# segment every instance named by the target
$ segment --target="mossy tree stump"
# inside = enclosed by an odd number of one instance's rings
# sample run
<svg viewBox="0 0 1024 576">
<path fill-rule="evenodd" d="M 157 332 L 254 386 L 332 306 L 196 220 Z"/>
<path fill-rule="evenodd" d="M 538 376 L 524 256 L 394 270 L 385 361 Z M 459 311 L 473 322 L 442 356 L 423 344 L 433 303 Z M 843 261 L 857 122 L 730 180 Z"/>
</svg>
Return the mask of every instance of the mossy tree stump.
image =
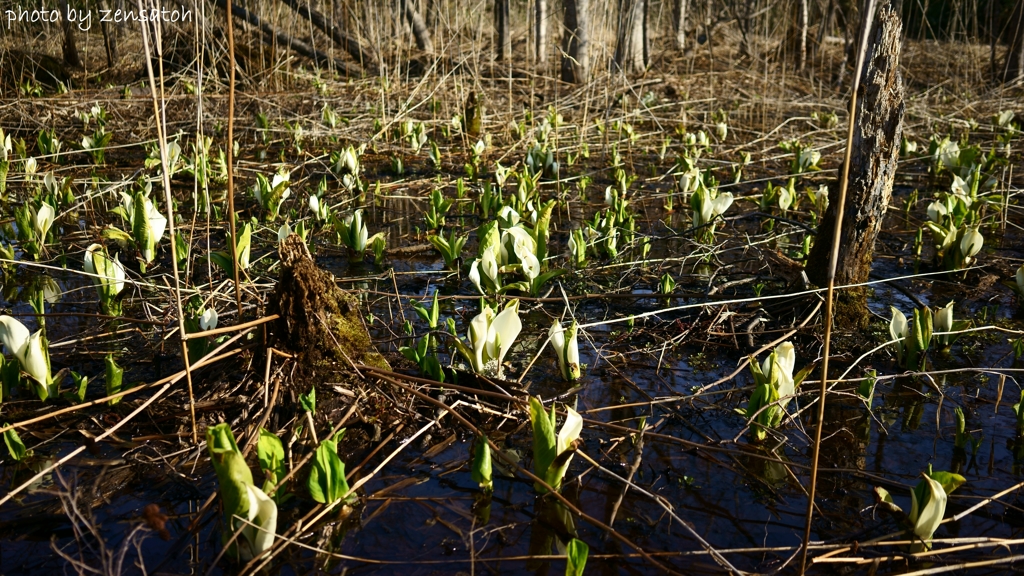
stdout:
<svg viewBox="0 0 1024 576">
<path fill-rule="evenodd" d="M 304 242 L 293 233 L 279 245 L 282 271 L 272 303 L 272 311 L 282 316 L 276 321 L 275 334 L 279 346 L 296 354 L 301 364 L 309 368 L 326 367 L 334 361 L 344 369 L 352 363 L 390 369 L 388 362 L 374 347 L 361 316 L 357 299 L 336 285 L 333 276 L 317 267 L 313 261 Z"/>
<path fill-rule="evenodd" d="M 867 282 L 870 273 L 874 243 L 883 221 L 890 199 L 897 165 L 905 106 L 903 84 L 898 68 L 902 24 L 890 1 L 881 8 L 869 38 L 869 46 L 861 76 L 851 153 L 849 178 L 835 276 L 835 286 Z M 832 242 L 839 204 L 839 186 L 833 186 L 830 192 L 830 205 L 818 230 L 816 241 L 809 255 L 806 268 L 809 279 L 818 286 L 827 286 Z M 862 287 L 837 291 L 835 325 L 863 328 L 867 323 L 866 290 Z"/>
</svg>

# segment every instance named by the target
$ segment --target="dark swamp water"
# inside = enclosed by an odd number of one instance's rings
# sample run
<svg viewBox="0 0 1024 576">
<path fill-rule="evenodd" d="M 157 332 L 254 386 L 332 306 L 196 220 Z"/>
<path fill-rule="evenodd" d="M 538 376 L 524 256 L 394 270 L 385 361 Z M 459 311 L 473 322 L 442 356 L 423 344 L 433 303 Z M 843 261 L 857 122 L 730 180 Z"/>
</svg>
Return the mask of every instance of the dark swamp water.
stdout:
<svg viewBox="0 0 1024 576">
<path fill-rule="evenodd" d="M 615 531 L 679 573 L 724 573 L 694 533 L 741 571 L 793 571 L 804 525 L 816 382 L 806 382 L 788 411 L 800 414 L 761 443 L 753 442 L 737 409 L 746 405 L 753 381 L 747 368 L 728 379 L 745 356 L 793 329 L 797 370 L 820 358 L 819 300 L 772 254 L 799 248 L 805 228 L 778 220 L 771 229 L 755 214 L 762 183 L 754 179 L 730 188 L 737 196 L 712 253 L 690 240 L 687 203 L 677 198 L 675 213 L 663 209 L 670 181 L 639 179 L 629 193 L 642 237 L 651 238 L 651 252 L 642 260 L 634 247 L 616 261 L 600 258 L 553 281 L 541 299 L 521 298 L 523 327 L 503 383 L 519 399 L 529 394 L 575 406 L 588 422 L 562 492 L 576 507 L 605 523 L 615 511 Z M 978 267 L 958 276 L 934 271 L 927 246 L 918 265 L 911 248 L 927 199 L 904 214 L 902 204 L 925 177 L 913 170 L 898 188 L 876 249 L 873 273 L 882 280 L 921 275 L 870 286 L 870 328 L 854 333 L 837 326 L 832 377 L 851 369 L 827 405 L 813 540 L 836 546 L 897 533 L 900 525 L 875 509 L 874 487 L 885 487 L 907 511 L 911 490 L 926 467 L 959 472 L 968 481 L 949 498 L 948 518 L 1020 483 L 1024 455 L 1012 406 L 1020 398 L 1020 369 L 1011 344 L 1023 327 L 1019 301 L 1007 284 L 1022 258 L 1021 213 L 1011 209 L 1005 231 L 988 230 Z M 365 384 L 394 401 L 401 418 L 365 417 L 351 425 L 340 451 L 355 480 L 373 472 L 352 508 L 304 529 L 299 541 L 270 562 L 268 573 L 423 574 L 562 573 L 565 563 L 556 544 L 572 535 L 590 544 L 589 574 L 647 574 L 657 569 L 630 547 L 536 493 L 528 480 L 498 472 L 489 508 L 469 475 L 471 433 L 429 406 L 406 406 L 401 396 L 377 384 Z M 55 418 L 20 433 L 35 457 L 0 464 L 0 498 L 54 461 L 86 444 L 87 450 L 0 506 L 0 545 L 3 575 L 73 572 L 54 549 L 99 566 L 97 539 L 75 533 L 55 491 L 72 489 L 111 553 L 126 546 L 123 572 L 168 574 L 235 573 L 239 566 L 213 560 L 222 548 L 217 508 L 196 514 L 218 485 L 205 450 L 190 446 L 186 390 L 178 383 L 156 407 L 100 443 L 88 439 L 140 406 L 140 398 Z M 311 243 L 319 264 L 362 299 L 374 339 L 399 372 L 417 375 L 415 365 L 401 362 L 396 346 L 409 343 L 402 317 L 425 331 L 408 302 L 440 292 L 442 322 L 452 317 L 461 336 L 479 307 L 466 273 L 453 277 L 433 250 L 401 252 L 400 248 L 426 244 L 421 212 L 428 204 L 400 180 L 365 198 L 371 231 L 386 230 L 395 253 L 383 267 L 350 259 L 320 231 Z M 103 355 L 118 353 L 129 382 L 153 382 L 180 370 L 173 324 L 164 317 L 169 292 L 151 289 L 135 292 L 127 316 L 151 322 L 110 324 L 96 317 L 95 293 L 86 279 L 58 268 L 49 271 L 64 295 L 46 310 L 55 370 L 66 366 L 91 377 L 88 398 L 103 397 Z M 909 314 L 915 305 L 908 294 L 934 307 L 954 299 L 956 315 L 986 329 L 964 334 L 947 352 L 931 350 L 928 375 L 902 377 L 887 341 L 890 304 Z M 262 351 L 201 371 L 196 377 L 200 428 L 222 421 L 247 423 L 262 407 Z M 531 433 L 523 412 L 509 403 L 448 389 L 443 400 L 491 431 L 493 438 L 531 467 Z M 1019 538 L 1024 516 L 1019 490 L 1014 490 L 939 529 L 936 539 Z M 564 384 L 550 347 L 535 358 L 553 317 L 561 317 L 567 305 L 584 330 L 579 344 L 585 375 L 574 384 Z M 595 183 L 554 217 L 550 253 L 564 263 L 570 229 L 605 206 L 601 190 L 612 181 L 596 168 Z M 252 259 L 259 261 L 250 294 L 272 291 L 275 226 L 259 226 Z M 323 413 L 316 426 L 323 435 L 344 411 L 346 382 L 317 382 Z M 36 269 L 5 285 L 3 304 L 15 314 L 31 315 L 25 296 L 39 281 Z M 312 508 L 300 475 L 295 497 L 280 506 L 279 533 Z M 64 222 L 68 268 L 78 269 L 89 234 Z M 4 403 L 4 419 L 34 417 L 52 409 L 21 395 Z M 956 449 L 953 409 L 960 407 L 979 445 L 975 451 Z M 480 221 L 469 201 L 454 206 L 447 219 L 455 229 L 475 230 Z M 854 390 L 868 368 L 880 376 L 870 414 Z M 150 503 L 166 515 L 165 534 L 137 530 Z M 229 283 L 216 276 L 223 324 L 235 322 Z M 950 553 L 945 562 L 995 557 L 1001 552 L 992 546 Z M 882 562 L 879 571 L 896 573 L 933 566 L 928 560 Z M 294 406 L 270 418 L 270 427 L 287 432 L 295 425 Z M 844 554 L 871 559 L 901 550 L 896 546 Z M 672 298 L 655 293 L 666 272 L 677 282 Z M 866 572 L 870 566 L 852 563 L 818 569 Z M 165 240 L 158 272 L 166 275 L 171 265 Z M 306 195 L 297 193 L 290 206 L 301 214 Z M 630 476 L 637 487 L 625 491 L 616 476 Z M 473 233 L 463 254 L 476 255 L 478 241 Z M 648 427 L 642 438 L 608 423 L 635 431 L 643 421 Z M 305 438 L 294 445 L 296 459 L 307 450 Z M 806 222 L 806 212 L 793 212 L 789 218 Z M 971 573 L 1004 573 L 1005 566 Z"/>
</svg>

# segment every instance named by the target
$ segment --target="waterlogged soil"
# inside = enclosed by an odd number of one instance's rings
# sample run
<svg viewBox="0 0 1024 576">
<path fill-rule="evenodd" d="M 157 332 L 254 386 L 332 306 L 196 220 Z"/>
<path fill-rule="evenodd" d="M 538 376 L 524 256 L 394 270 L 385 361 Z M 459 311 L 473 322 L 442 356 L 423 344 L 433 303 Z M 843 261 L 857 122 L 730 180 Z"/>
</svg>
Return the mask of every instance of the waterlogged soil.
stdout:
<svg viewBox="0 0 1024 576">
<path fill-rule="evenodd" d="M 309 450 L 310 438 L 292 432 L 305 423 L 296 407 L 302 387 L 316 385 L 319 404 L 315 424 L 321 440 L 358 396 L 366 396 L 338 449 L 354 480 L 370 476 L 353 505 L 320 521 L 270 563 L 270 573 L 417 574 L 563 572 L 562 545 L 573 535 L 590 545 L 589 574 L 653 573 L 658 570 L 622 540 L 628 540 L 677 573 L 725 573 L 694 533 L 741 571 L 792 570 L 804 529 L 818 371 L 813 371 L 788 411 L 798 415 L 761 443 L 753 442 L 737 409 L 745 406 L 753 383 L 747 368 L 730 378 L 742 359 L 794 329 L 798 369 L 821 359 L 820 294 L 805 286 L 794 262 L 811 217 L 802 209 L 775 221 L 757 211 L 766 178 L 784 184 L 784 159 L 753 165 L 738 185 L 723 185 L 738 197 L 710 249 L 691 240 L 687 202 L 676 197 L 674 211 L 664 208 L 672 186 L 673 159 L 638 146 L 629 168 L 642 176 L 629 189 L 640 236 L 652 240 L 648 255 L 634 245 L 613 261 L 595 257 L 587 267 L 559 277 L 540 297 L 520 299 L 524 329 L 496 386 L 522 401 L 528 393 L 573 406 L 588 420 L 562 492 L 576 508 L 616 528 L 620 540 L 536 494 L 526 477 L 497 469 L 492 497 L 484 497 L 469 474 L 472 434 L 451 417 L 380 380 L 324 377 L 283 388 L 267 427 L 283 434 L 291 466 Z M 875 508 L 874 487 L 884 487 L 904 510 L 910 510 L 910 490 L 928 467 L 961 473 L 968 481 L 950 497 L 946 517 L 955 516 L 1020 483 L 1024 457 L 1013 408 L 1021 391 L 1012 343 L 1024 326 L 1019 302 L 1009 286 L 1022 254 L 1021 215 L 1014 204 L 987 234 L 977 268 L 953 275 L 934 269 L 929 246 L 916 258 L 912 246 L 931 192 L 947 185 L 927 173 L 925 160 L 907 160 L 875 251 L 868 331 L 852 333 L 836 325 L 831 377 L 843 374 L 826 406 L 813 540 L 848 545 L 899 532 L 898 522 Z M 100 443 L 90 439 L 127 416 L 146 396 L 54 418 L 20 432 L 34 456 L 19 464 L 6 458 L 0 465 L 2 495 L 82 444 L 88 449 L 0 507 L 3 574 L 53 573 L 71 568 L 54 550 L 99 566 L 99 535 L 108 551 L 126 548 L 125 572 L 234 573 L 240 568 L 226 560 L 211 566 L 222 546 L 218 509 L 197 514 L 218 485 L 203 448 L 192 444 L 187 392 L 180 383 L 161 402 Z M 355 258 L 319 230 L 308 243 L 317 263 L 354 297 L 376 347 L 399 373 L 419 374 L 396 350 L 412 342 L 402 324 L 408 319 L 419 336 L 428 331 L 409 304 L 439 293 L 442 326 L 450 317 L 461 335 L 480 308 L 477 293 L 465 274 L 451 273 L 427 244 L 422 213 L 436 174 L 423 158 L 405 151 L 407 174 L 394 175 L 386 155 L 364 158 L 365 206 L 370 232 L 387 231 L 389 255 L 382 265 Z M 89 280 L 73 273 L 105 212 L 96 208 L 82 213 L 90 228 L 62 227 L 65 258 L 47 272 L 62 293 L 45 319 L 56 368 L 66 366 L 91 377 L 86 398 L 103 397 L 103 356 L 114 352 L 127 367 L 125 382 L 154 382 L 181 369 L 168 289 L 145 288 L 133 293 L 125 315 L 141 322 L 101 320 Z M 197 373 L 194 382 L 199 429 L 225 420 L 240 428 L 259 419 L 265 396 L 261 345 Z M 927 376 L 902 376 L 887 342 L 891 304 L 909 313 L 918 300 L 934 307 L 954 300 L 956 317 L 989 328 L 962 335 L 948 350 L 931 350 Z M 542 184 L 542 195 L 569 198 L 554 217 L 550 252 L 564 265 L 569 231 L 604 207 L 604 187 L 613 183 L 604 153 L 595 153 L 562 181 Z M 521 405 L 454 388 L 426 390 L 470 419 L 526 467 L 532 466 L 532 436 Z M 1017 538 L 1024 521 L 1024 503 L 1013 490 L 938 529 L 936 538 Z M 572 316 L 583 326 L 580 347 L 584 377 L 566 385 L 550 348 L 541 349 L 553 319 Z M 274 290 L 276 225 L 259 226 L 252 259 L 259 263 L 246 298 L 247 320 L 267 311 L 265 297 Z M 3 305 L 30 323 L 26 294 L 42 281 L 38 269 L 23 265 L 6 278 Z M 472 233 L 463 257 L 477 254 L 475 185 L 448 214 L 449 226 Z M 292 498 L 280 505 L 279 531 L 291 527 L 313 507 L 301 472 Z M 3 421 L 23 421 L 67 404 L 42 405 L 23 392 L 3 403 Z M 76 508 L 98 532 L 77 533 L 56 492 L 73 492 Z M 976 448 L 955 448 L 954 408 L 962 408 Z M 870 369 L 879 377 L 870 411 L 854 390 Z M 803 184 L 829 183 L 840 158 L 832 153 Z M 236 322 L 230 285 L 217 305 L 223 326 Z M 223 275 L 195 258 L 196 278 L 226 286 Z M 999 551 L 986 548 L 942 556 L 942 562 L 999 555 Z M 922 560 L 883 561 L 883 573 L 930 566 Z M 454 198 L 458 161 L 441 172 L 445 195 Z M 335 182 L 329 183 L 337 211 L 354 203 Z M 168 279 L 171 259 L 165 246 L 153 275 Z M 672 296 L 658 294 L 659 279 L 668 272 L 677 283 Z M 904 552 L 892 546 L 856 552 L 867 558 Z M 303 214 L 306 194 L 296 192 L 287 209 Z M 463 373 L 456 384 L 494 391 Z M 580 195 L 575 175 L 591 175 L 592 185 Z M 259 212 L 249 197 L 241 201 L 247 217 Z M 917 188 L 921 198 L 905 212 L 902 206 Z M 440 360 L 447 365 L 451 350 L 441 339 Z M 210 235 L 212 249 L 223 246 L 223 233 Z M 626 490 L 618 477 L 630 477 L 637 487 Z M 181 200 L 191 198 L 191 187 L 179 185 Z M 166 518 L 143 512 L 154 503 Z M 128 534 L 145 522 L 142 540 Z"/>
</svg>

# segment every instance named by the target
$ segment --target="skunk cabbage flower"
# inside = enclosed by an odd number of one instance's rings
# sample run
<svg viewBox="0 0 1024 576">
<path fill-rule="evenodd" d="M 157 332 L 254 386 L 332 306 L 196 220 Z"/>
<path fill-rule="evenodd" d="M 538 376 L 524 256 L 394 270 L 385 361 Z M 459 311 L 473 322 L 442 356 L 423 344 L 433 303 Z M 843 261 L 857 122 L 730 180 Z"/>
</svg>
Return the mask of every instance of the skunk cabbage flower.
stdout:
<svg viewBox="0 0 1024 576">
<path fill-rule="evenodd" d="M 521 265 L 524 273 L 531 281 L 540 274 L 541 263 L 536 255 L 537 247 L 537 242 L 529 232 L 523 228 L 516 226 L 505 230 L 502 234 L 499 250 L 502 263 L 507 264 L 512 262 L 509 247 Z"/>
<path fill-rule="evenodd" d="M 973 258 L 981 249 L 984 243 L 984 239 L 977 227 L 967 228 L 962 238 L 960 244 L 960 249 L 964 259 L 964 265 L 968 265 Z"/>
<path fill-rule="evenodd" d="M 512 300 L 498 315 L 488 306 L 483 306 L 483 311 L 470 322 L 468 337 L 469 347 L 458 340 L 456 344 L 458 350 L 470 363 L 475 373 L 494 373 L 499 379 L 502 374 L 502 361 L 523 328 L 518 315 L 519 300 Z"/>
<path fill-rule="evenodd" d="M 909 332 L 909 325 L 906 316 L 899 310 L 891 306 L 892 313 L 892 317 L 889 328 L 891 337 L 895 342 L 898 357 L 901 361 L 905 352 L 907 343 L 907 339 Z"/>
<path fill-rule="evenodd" d="M 117 257 L 110 259 L 102 245 L 94 243 L 87 248 L 83 267 L 85 272 L 92 275 L 91 279 L 99 294 L 102 308 L 106 314 L 120 315 L 120 305 L 116 300 L 117 295 L 123 291 L 126 281 L 126 272 Z"/>
<path fill-rule="evenodd" d="M 567 415 L 562 427 L 556 435 L 555 430 L 556 416 L 554 406 L 551 407 L 550 413 L 545 411 L 542 403 L 537 397 L 530 397 L 530 413 L 533 431 L 534 468 L 536 474 L 555 490 L 559 490 L 575 449 L 574 445 L 580 436 L 583 424 L 581 416 L 572 408 L 566 407 Z M 541 485 L 535 483 L 535 490 L 546 491 Z"/>
<path fill-rule="evenodd" d="M 212 307 L 205 310 L 200 317 L 199 322 L 200 326 L 203 331 L 212 330 L 216 328 L 218 323 L 218 314 L 215 309 Z"/>
<path fill-rule="evenodd" d="M 912 505 L 909 519 L 914 526 L 913 530 L 916 535 L 926 542 L 930 542 L 934 533 L 940 524 L 943 518 L 948 497 L 941 484 L 926 474 L 923 479 L 921 484 L 911 492 Z M 919 501 L 919 492 L 921 492 L 923 502 Z M 923 483 L 924 490 L 920 489 Z"/>
<path fill-rule="evenodd" d="M 953 310 L 954 302 L 950 301 L 945 307 L 939 308 L 933 311 L 933 332 L 951 332 L 953 329 Z M 945 334 L 937 337 L 940 345 L 947 346 L 952 343 L 953 335 L 949 334 Z"/>
<path fill-rule="evenodd" d="M 18 320 L 10 316 L 0 316 L 0 338 L 9 352 L 17 358 L 23 371 L 32 379 L 39 384 L 39 391 L 42 401 L 49 397 L 52 384 L 49 355 L 45 345 L 42 330 L 30 334 L 27 328 Z"/>
<path fill-rule="evenodd" d="M 207 443 L 210 456 L 217 475 L 224 507 L 226 528 L 222 540 L 227 541 L 235 531 L 241 529 L 240 537 L 236 541 L 236 553 L 241 560 L 246 561 L 261 555 L 271 548 L 275 538 L 278 512 L 276 504 L 259 488 L 254 485 L 252 475 L 238 447 L 228 424 L 224 423 L 207 428 Z"/>
<path fill-rule="evenodd" d="M 718 122 L 716 125 L 716 135 L 720 141 L 724 141 L 727 137 L 728 133 L 728 127 L 727 123 L 723 122 Z"/>
<path fill-rule="evenodd" d="M 40 243 L 45 243 L 46 236 L 55 219 L 55 209 L 46 202 L 42 202 L 40 208 L 36 211 L 33 224 Z"/>
<path fill-rule="evenodd" d="M 1024 298 L 1024 265 L 1023 265 L 1017 269 L 1015 276 L 1016 284 L 1020 295 Z"/>
<path fill-rule="evenodd" d="M 579 378 L 581 374 L 578 341 L 578 326 L 574 320 L 567 332 L 556 319 L 549 330 L 550 341 L 557 355 L 560 368 L 563 379 L 570 382 Z"/>
</svg>

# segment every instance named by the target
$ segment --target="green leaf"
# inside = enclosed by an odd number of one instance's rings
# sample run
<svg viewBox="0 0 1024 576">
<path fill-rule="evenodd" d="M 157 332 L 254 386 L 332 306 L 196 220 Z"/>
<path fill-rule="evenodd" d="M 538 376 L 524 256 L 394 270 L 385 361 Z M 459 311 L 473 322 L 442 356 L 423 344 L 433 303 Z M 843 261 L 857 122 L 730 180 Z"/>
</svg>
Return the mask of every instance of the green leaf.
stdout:
<svg viewBox="0 0 1024 576">
<path fill-rule="evenodd" d="M 122 367 L 118 366 L 115 361 L 112 354 L 108 354 L 105 358 L 105 371 L 106 391 L 108 396 L 116 394 L 122 390 L 123 376 L 124 371 Z M 118 397 L 108 401 L 111 406 L 118 404 L 124 397 Z"/>
<path fill-rule="evenodd" d="M 492 465 L 490 448 L 486 436 L 480 436 L 477 440 L 471 471 L 471 476 L 472 480 L 478 483 L 485 492 L 489 492 L 493 490 Z"/>
<path fill-rule="evenodd" d="M 534 236 L 537 246 L 536 255 L 543 269 L 547 254 L 547 246 L 549 235 L 550 222 L 553 210 L 556 204 L 555 200 L 550 200 L 542 206 L 538 213 L 538 220 L 534 227 Z"/>
<path fill-rule="evenodd" d="M 312 414 L 316 414 L 316 403 L 315 386 L 313 386 L 308 394 L 300 394 L 299 396 L 300 404 L 303 410 Z"/>
<path fill-rule="evenodd" d="M 944 491 L 948 495 L 965 483 L 966 479 L 961 475 L 944 471 L 934 471 L 929 473 L 930 477 L 941 485 Z"/>
<path fill-rule="evenodd" d="M 75 386 L 75 390 L 74 394 L 78 401 L 80 403 L 84 402 L 89 378 L 74 371 L 70 371 L 71 376 Z"/>
<path fill-rule="evenodd" d="M 26 457 L 31 455 L 31 451 L 26 449 L 17 432 L 13 427 L 4 432 L 4 441 L 12 458 L 17 461 L 21 461 Z M 4 426 L 9 426 L 9 423 L 5 423 Z"/>
<path fill-rule="evenodd" d="M 218 251 L 216 252 L 212 252 L 209 256 L 210 261 L 216 265 L 224 271 L 226 275 L 233 277 L 233 273 L 234 269 L 233 262 L 231 255 L 225 252 Z"/>
<path fill-rule="evenodd" d="M 251 471 L 245 461 L 238 447 L 230 427 L 226 422 L 208 428 L 206 433 L 207 445 L 211 460 L 218 478 L 221 494 L 224 504 L 225 517 L 229 519 L 235 514 L 246 519 L 249 508 L 248 487 L 253 485 L 253 479 Z"/>
<path fill-rule="evenodd" d="M 349 487 L 345 478 L 345 467 L 337 453 L 337 443 L 332 440 L 324 440 L 317 449 L 307 485 L 311 495 L 315 501 L 327 504 L 332 503 L 348 493 Z"/>
<path fill-rule="evenodd" d="M 550 415 L 545 411 L 541 400 L 537 397 L 530 397 L 530 414 L 533 431 L 534 470 L 538 477 L 545 478 L 550 467 L 556 456 L 556 436 L 553 407 Z M 546 490 L 540 485 L 535 483 L 535 489 L 542 491 Z"/>
<path fill-rule="evenodd" d="M 579 539 L 573 538 L 569 543 L 566 548 L 567 561 L 566 576 L 582 576 L 585 567 L 589 552 L 589 546 Z"/>
<path fill-rule="evenodd" d="M 277 484 L 280 479 L 285 476 L 284 452 L 283 445 L 279 437 L 267 430 L 261 427 L 259 431 L 259 437 L 257 447 L 257 452 L 260 465 L 261 468 L 267 476 L 268 483 L 272 486 Z"/>
</svg>

